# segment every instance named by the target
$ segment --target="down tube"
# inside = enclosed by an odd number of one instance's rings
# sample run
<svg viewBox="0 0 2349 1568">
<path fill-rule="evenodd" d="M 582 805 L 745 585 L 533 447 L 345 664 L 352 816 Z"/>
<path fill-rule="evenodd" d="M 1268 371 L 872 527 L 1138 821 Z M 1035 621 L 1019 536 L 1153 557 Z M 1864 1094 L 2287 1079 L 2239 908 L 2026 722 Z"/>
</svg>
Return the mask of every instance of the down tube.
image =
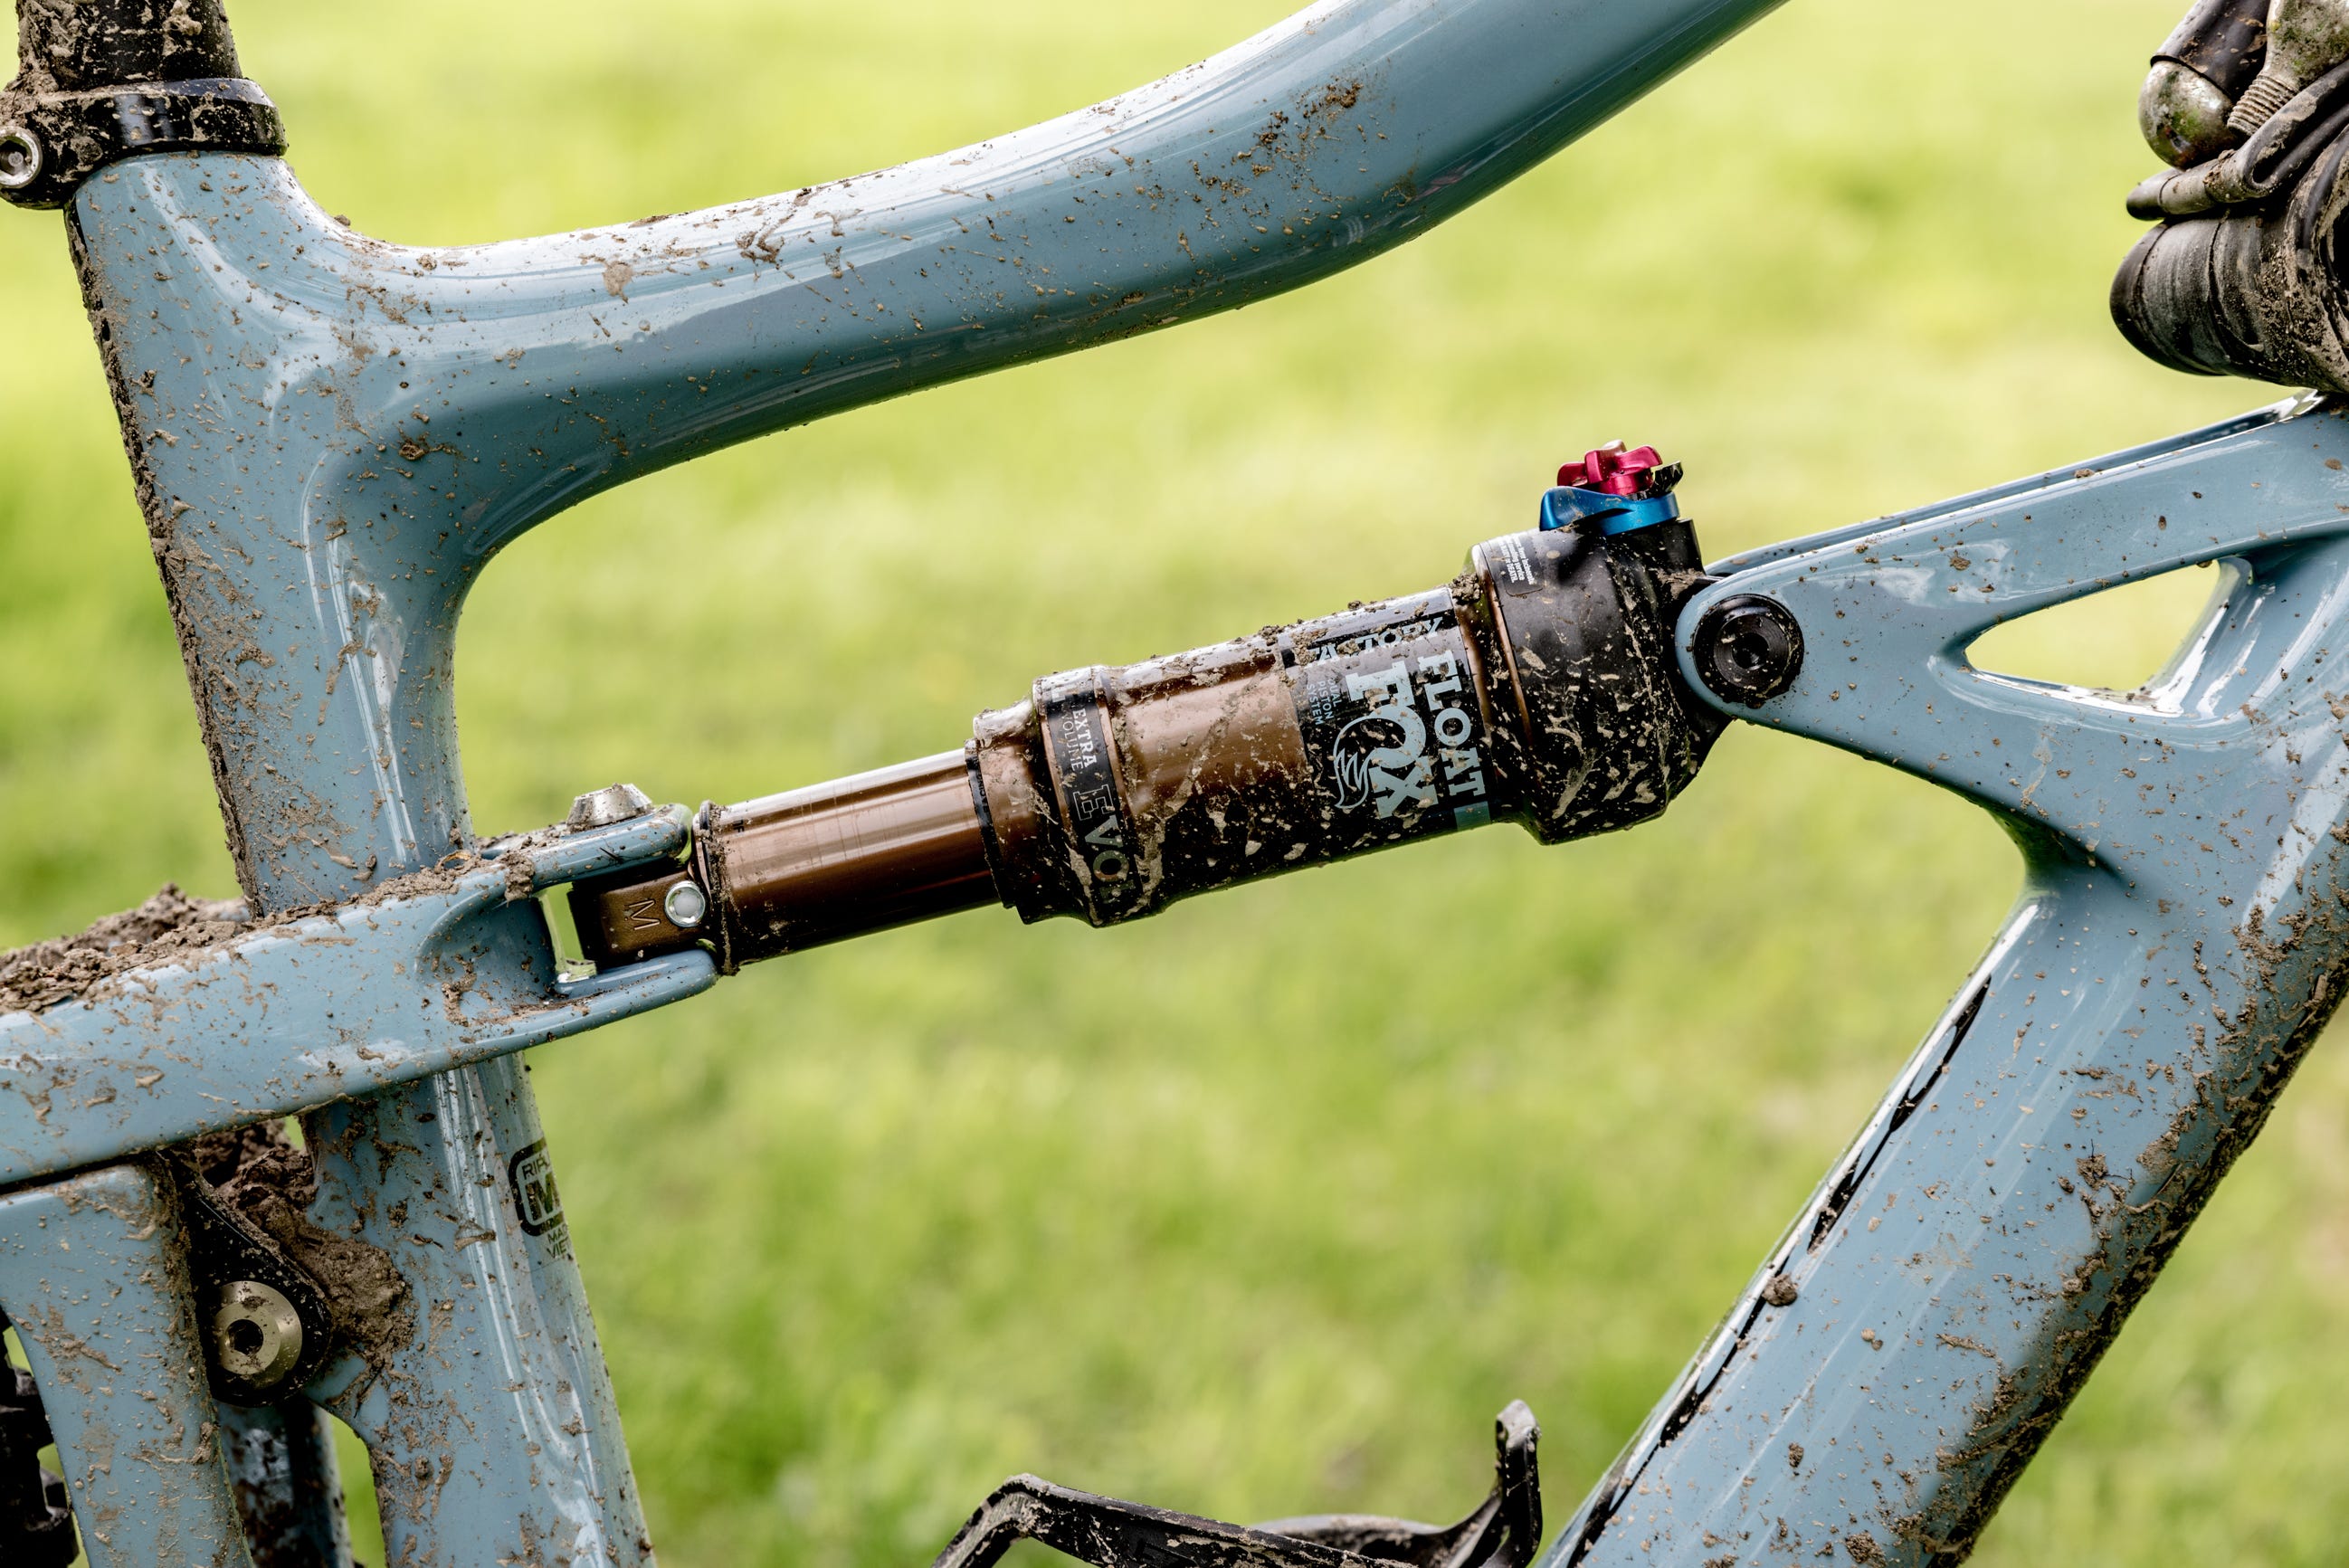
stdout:
<svg viewBox="0 0 2349 1568">
<path fill-rule="evenodd" d="M 2349 956 L 2349 423 L 2324 411 L 2215 429 L 2178 447 L 2081 465 L 2072 479 L 1764 562 L 1696 596 L 1681 622 L 1683 636 L 1721 596 L 1759 592 L 1785 605 L 1803 627 L 1810 655 L 1794 688 L 1748 717 L 1889 761 L 1992 808 L 2024 852 L 2024 892 L 2009 923 L 1870 1121 L 1684 1377 L 1551 1552 L 1551 1563 L 1953 1563 L 1963 1558 L 2267 1113 L 2339 998 L 2333 977 Z M 2230 561 L 2230 585 L 2166 676 L 2131 695 L 2023 682 L 1974 669 L 1964 651 L 1983 627 L 2127 579 L 2213 558 Z"/>
<path fill-rule="evenodd" d="M 1829 1553 L 1861 1563 L 1932 1562 L 1963 1552 L 2089 1371 L 2199 1206 L 2165 1202 L 2160 1177 L 2137 1174 L 2141 1159 L 2158 1156 L 2195 1082 L 2144 1076 L 2136 1007 L 2149 960 L 2130 930 L 2138 910 L 2127 886 L 2106 873 L 2059 864 L 2040 867 L 2009 923 L 1868 1123 L 1606 1489 L 1613 1506 L 1593 1505 L 1558 1542 L 1569 1563 L 1795 1563 Z M 2055 1263 L 2091 1253 L 2116 1209 L 2154 1205 L 2153 1229 L 2121 1269 Z M 1783 1287 L 1763 1294 L 1782 1272 L 1797 1294 L 1782 1306 Z"/>
</svg>

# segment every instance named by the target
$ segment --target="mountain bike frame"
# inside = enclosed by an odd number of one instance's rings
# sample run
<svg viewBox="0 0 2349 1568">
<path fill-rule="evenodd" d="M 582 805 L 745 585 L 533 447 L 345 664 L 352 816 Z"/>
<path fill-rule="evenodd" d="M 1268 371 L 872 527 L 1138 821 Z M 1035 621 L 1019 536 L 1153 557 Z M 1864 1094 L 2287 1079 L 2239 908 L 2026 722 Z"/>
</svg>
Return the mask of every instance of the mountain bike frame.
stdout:
<svg viewBox="0 0 2349 1568">
<path fill-rule="evenodd" d="M 271 156 L 187 150 L 119 158 L 78 186 L 66 219 L 198 707 L 251 925 L 40 1011 L 0 1017 L 0 1298 L 40 1385 L 93 1565 L 346 1560 L 316 1405 L 346 1419 L 368 1448 L 392 1563 L 647 1562 L 653 1555 L 519 1050 L 706 990 L 718 970 L 698 950 L 564 979 L 535 894 L 589 876 L 674 860 L 692 831 L 682 808 L 482 844 L 468 820 L 450 690 L 456 623 L 469 586 L 500 546 L 585 496 L 730 443 L 927 386 L 1234 307 L 1370 259 L 1519 174 L 1769 8 L 1767 0 L 1346 0 L 1317 6 L 1202 65 L 1012 137 L 768 200 L 510 243 L 432 251 L 378 242 L 330 218 Z M 1889 762 L 1981 802 L 2022 846 L 2026 875 L 2017 906 L 1873 1115 L 1630 1445 L 1548 1549 L 1547 1563 L 1953 1562 L 1962 1557 L 2267 1111 L 2338 999 L 2330 977 L 2349 956 L 2349 425 L 2305 399 L 1975 495 L 1732 558 L 1680 614 L 1683 676 L 1703 692 L 1687 642 L 1724 597 L 1766 595 L 1799 622 L 1808 658 L 1783 695 L 1721 711 Z M 273 1408 L 216 1402 L 187 1265 L 187 1217 L 150 1153 L 212 1130 L 298 1115 L 319 1172 L 315 1220 L 392 1261 L 415 1307 L 405 1327 L 337 1357 Z M 1976 670 L 1966 650 L 1990 626 L 2112 585 L 2215 561 L 2227 584 L 2165 675 L 2126 696 Z M 63 13 L 24 0 L 26 39 Z M 264 1496 L 248 1549 L 237 1490 Z"/>
</svg>

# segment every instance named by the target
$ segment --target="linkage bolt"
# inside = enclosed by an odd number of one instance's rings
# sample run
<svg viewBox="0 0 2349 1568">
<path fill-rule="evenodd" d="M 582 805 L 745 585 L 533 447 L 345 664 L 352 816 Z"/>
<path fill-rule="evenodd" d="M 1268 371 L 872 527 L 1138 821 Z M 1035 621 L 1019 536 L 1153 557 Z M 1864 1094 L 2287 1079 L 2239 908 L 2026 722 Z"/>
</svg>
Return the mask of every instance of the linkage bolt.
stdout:
<svg viewBox="0 0 2349 1568">
<path fill-rule="evenodd" d="M 267 1388 L 283 1380 L 299 1360 L 304 1347 L 303 1326 L 298 1313 L 283 1295 L 265 1284 L 240 1280 L 222 1286 L 212 1323 L 213 1349 L 224 1371 L 256 1388 Z"/>
<path fill-rule="evenodd" d="M 702 889 L 692 881 L 680 881 L 670 887 L 663 900 L 663 912 L 671 924 L 681 930 L 694 930 L 702 923 L 708 913 L 708 899 Z"/>
<path fill-rule="evenodd" d="M 41 144 L 30 131 L 21 126 L 9 125 L 0 129 L 0 190 L 14 191 L 27 189 L 40 177 L 45 160 Z"/>
<path fill-rule="evenodd" d="M 563 826 L 574 831 L 613 825 L 641 816 L 652 810 L 653 801 L 632 783 L 616 783 L 576 797 Z"/>
<path fill-rule="evenodd" d="M 1703 682 L 1719 697 L 1756 708 L 1792 686 L 1804 658 L 1800 627 L 1784 605 L 1767 597 L 1748 594 L 1731 597 L 1712 607 L 1701 621 L 1692 650 Z"/>
</svg>

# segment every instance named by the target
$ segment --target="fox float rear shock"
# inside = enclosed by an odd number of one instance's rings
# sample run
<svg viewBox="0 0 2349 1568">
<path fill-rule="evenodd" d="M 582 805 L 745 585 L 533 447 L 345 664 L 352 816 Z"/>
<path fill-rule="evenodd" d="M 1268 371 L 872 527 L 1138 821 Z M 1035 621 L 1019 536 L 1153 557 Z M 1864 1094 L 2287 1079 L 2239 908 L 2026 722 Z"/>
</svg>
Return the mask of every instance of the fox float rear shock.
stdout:
<svg viewBox="0 0 2349 1568">
<path fill-rule="evenodd" d="M 570 896 L 585 957 L 606 966 L 707 943 L 729 973 L 754 960 L 997 901 L 1030 921 L 1067 914 L 1103 926 L 1150 914 L 1190 894 L 1437 834 L 1511 820 L 1550 843 L 1628 826 L 1659 814 L 1694 775 L 1724 721 L 1681 684 L 1671 643 L 1676 608 L 1705 578 L 1693 531 L 1672 494 L 1681 469 L 1617 442 L 1562 469 L 1534 529 L 1477 545 L 1463 574 L 1445 586 L 1170 656 L 1048 676 L 1018 706 L 980 714 L 962 750 L 730 807 L 701 810 L 690 860 L 662 875 L 577 885 Z M 1723 694 L 1757 703 L 1792 681 L 1802 650 L 1792 623 L 1733 603 L 1707 622 L 1699 664 Z"/>
</svg>

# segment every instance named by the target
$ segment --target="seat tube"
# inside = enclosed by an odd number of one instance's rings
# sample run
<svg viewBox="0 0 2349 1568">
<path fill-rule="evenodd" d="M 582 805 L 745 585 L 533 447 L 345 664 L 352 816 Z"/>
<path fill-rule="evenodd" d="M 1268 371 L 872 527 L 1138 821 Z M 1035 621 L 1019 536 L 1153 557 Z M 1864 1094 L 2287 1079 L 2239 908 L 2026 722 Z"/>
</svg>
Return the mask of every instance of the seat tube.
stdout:
<svg viewBox="0 0 2349 1568">
<path fill-rule="evenodd" d="M 384 1250 L 407 1284 L 413 1336 L 326 1402 L 369 1447 L 388 1562 L 476 1561 L 649 1563 L 652 1553 L 613 1398 L 545 1149 L 525 1064 L 512 1055 L 308 1116 L 304 1128 L 319 1172 L 318 1222 Z"/>
</svg>

